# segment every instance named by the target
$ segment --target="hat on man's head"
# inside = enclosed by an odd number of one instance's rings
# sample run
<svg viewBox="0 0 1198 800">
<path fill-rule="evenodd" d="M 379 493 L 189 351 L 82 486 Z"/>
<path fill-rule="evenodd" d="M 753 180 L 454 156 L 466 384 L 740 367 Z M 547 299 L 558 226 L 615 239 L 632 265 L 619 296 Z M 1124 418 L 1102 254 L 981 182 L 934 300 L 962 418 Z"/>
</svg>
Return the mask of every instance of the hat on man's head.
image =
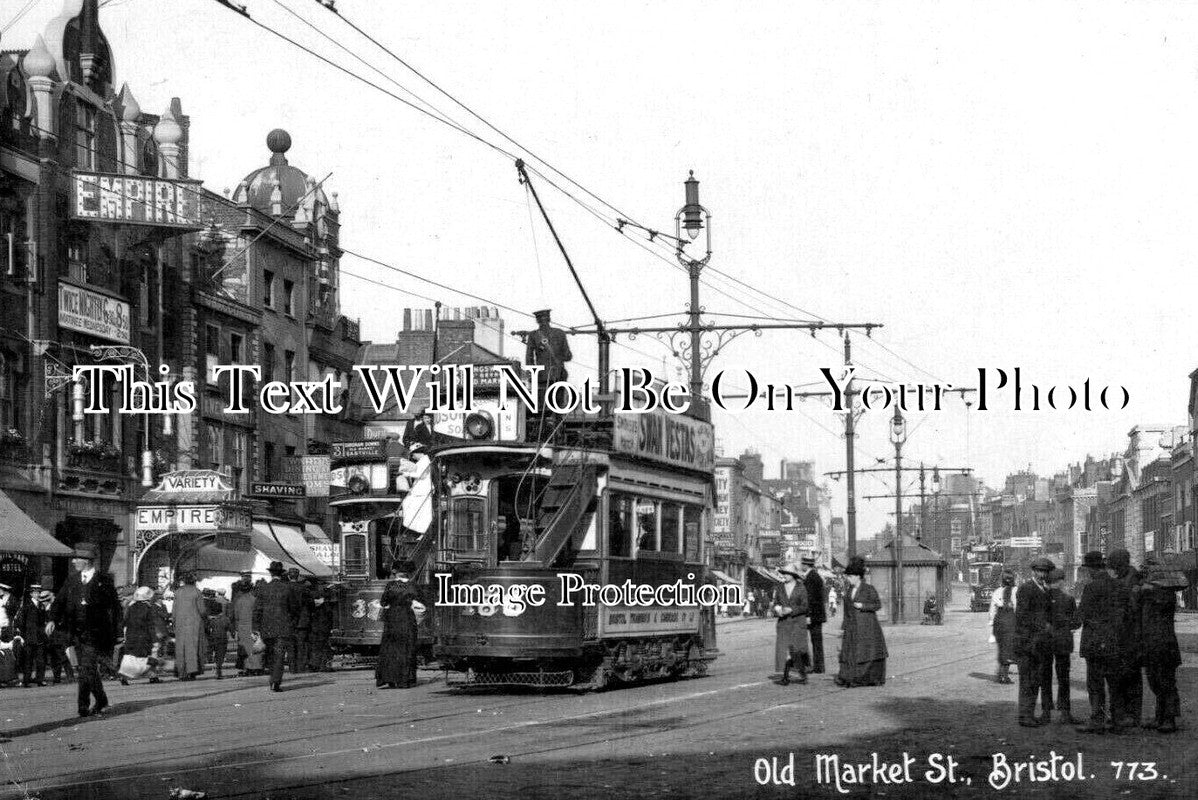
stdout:
<svg viewBox="0 0 1198 800">
<path fill-rule="evenodd" d="M 814 567 L 816 564 L 815 558 L 810 556 L 805 556 L 801 558 L 801 564 L 805 566 Z"/>
<path fill-rule="evenodd" d="M 0 583 L 0 590 L 11 592 L 13 591 L 12 587 L 6 584 L 2 583 Z"/>
<path fill-rule="evenodd" d="M 794 562 L 790 562 L 776 569 L 779 573 L 792 575 L 797 578 L 800 577 L 800 566 Z"/>
<path fill-rule="evenodd" d="M 75 558 L 91 560 L 93 561 L 97 559 L 98 553 L 96 546 L 93 544 L 84 542 L 75 545 L 73 556 Z"/>
<path fill-rule="evenodd" d="M 140 601 L 149 601 L 154 597 L 154 592 L 150 587 L 142 586 L 137 589 L 134 593 L 133 598 L 135 602 Z"/>
<path fill-rule="evenodd" d="M 39 593 L 38 598 L 39 602 L 49 602 L 53 601 L 55 596 L 53 592 L 44 590 Z"/>
<path fill-rule="evenodd" d="M 272 561 L 268 567 L 268 572 L 273 575 L 280 575 L 285 574 L 286 571 L 282 563 L 278 561 Z"/>
<path fill-rule="evenodd" d="M 401 573 L 411 575 L 416 571 L 416 566 L 414 562 L 407 560 L 399 560 L 392 562 L 391 569 L 392 573 Z"/>
<path fill-rule="evenodd" d="M 244 570 L 240 572 L 240 577 L 247 578 L 252 578 L 252 570 Z"/>
<path fill-rule="evenodd" d="M 1101 551 L 1089 551 L 1083 557 L 1083 564 L 1084 568 L 1101 570 L 1106 568 L 1106 564 L 1104 556 Z"/>
<path fill-rule="evenodd" d="M 1029 565 L 1031 570 L 1038 571 L 1050 572 L 1055 569 L 1055 563 L 1046 557 L 1042 556 L 1033 560 Z"/>
<path fill-rule="evenodd" d="M 298 575 L 299 571 L 298 567 L 291 567 L 286 570 L 288 575 Z"/>
<path fill-rule="evenodd" d="M 844 572 L 845 575 L 854 575 L 864 577 L 866 570 L 866 563 L 863 557 L 859 556 L 854 556 L 850 561 Z"/>
<path fill-rule="evenodd" d="M 34 593 L 39 592 L 42 588 L 41 584 L 37 583 L 33 583 L 28 585 L 27 590 Z"/>
<path fill-rule="evenodd" d="M 551 310 L 549 309 L 543 309 L 541 310 L 537 310 L 533 312 L 535 320 L 539 322 L 546 321 L 550 320 Z"/>
</svg>

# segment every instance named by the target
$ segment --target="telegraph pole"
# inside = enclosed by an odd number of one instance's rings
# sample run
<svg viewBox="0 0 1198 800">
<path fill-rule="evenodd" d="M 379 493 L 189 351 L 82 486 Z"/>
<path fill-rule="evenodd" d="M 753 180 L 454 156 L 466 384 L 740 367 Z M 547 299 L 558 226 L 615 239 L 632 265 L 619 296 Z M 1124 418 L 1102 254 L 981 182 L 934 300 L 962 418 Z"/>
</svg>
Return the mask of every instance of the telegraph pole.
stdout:
<svg viewBox="0 0 1198 800">
<path fill-rule="evenodd" d="M 847 525 L 847 558 L 852 559 L 856 554 L 857 533 L 856 528 L 856 511 L 854 454 L 855 422 L 852 401 L 853 393 L 851 389 L 851 377 L 845 391 L 847 410 L 845 417 L 846 455 Z M 851 363 L 851 341 L 847 330 L 844 335 L 844 357 L 846 369 Z"/>
<path fill-rule="evenodd" d="M 895 403 L 894 414 L 891 425 L 891 439 L 895 446 L 895 519 L 894 564 L 892 603 L 892 624 L 900 624 L 903 620 L 903 593 L 904 581 L 902 552 L 903 548 L 902 527 L 902 445 L 906 437 L 906 430 L 899 403 Z"/>
</svg>

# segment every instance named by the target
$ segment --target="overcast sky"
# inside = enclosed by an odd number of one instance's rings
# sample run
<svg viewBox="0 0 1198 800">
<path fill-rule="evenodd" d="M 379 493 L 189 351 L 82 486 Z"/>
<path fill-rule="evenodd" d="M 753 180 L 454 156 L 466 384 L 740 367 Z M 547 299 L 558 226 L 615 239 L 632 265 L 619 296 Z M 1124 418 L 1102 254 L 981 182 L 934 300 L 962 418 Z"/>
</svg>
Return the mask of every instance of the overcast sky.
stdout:
<svg viewBox="0 0 1198 800">
<path fill-rule="evenodd" d="M 1007 392 L 984 414 L 953 400 L 940 413 L 912 415 L 905 460 L 973 467 L 992 485 L 1027 465 L 1048 475 L 1085 456 L 1123 450 L 1130 427 L 1147 423 L 1185 424 L 1188 373 L 1198 365 L 1191 341 L 1195 289 L 1197 6 L 1192 3 L 985 3 L 503 2 L 387 3 L 339 0 L 337 9 L 478 113 L 586 188 L 553 179 L 605 217 L 615 218 L 588 190 L 644 225 L 671 231 L 688 170 L 694 170 L 715 223 L 711 266 L 767 293 L 765 297 L 707 271 L 701 304 L 710 312 L 884 324 L 875 344 L 857 336 L 854 349 L 860 372 L 901 381 L 933 380 L 976 387 L 978 367 L 1022 369 L 1029 400 L 1031 383 L 1128 387 L 1128 410 L 1015 412 Z M 192 174 L 219 192 L 266 162 L 265 134 L 278 126 L 292 133 L 291 163 L 322 178 L 340 195 L 345 247 L 525 311 L 552 306 L 556 321 L 582 325 L 589 315 L 508 157 L 324 65 L 211 0 L 112 0 L 100 16 L 115 53 L 117 81 L 127 81 L 144 110 L 159 114 L 176 95 L 192 120 Z M 663 247 L 652 254 L 534 175 L 539 191 L 602 316 L 614 319 L 683 312 L 687 282 Z M 404 93 L 282 10 L 288 7 L 483 138 L 548 169 L 461 110 L 310 0 L 248 0 L 250 15 L 404 97 Z M 761 452 L 772 476 L 783 457 L 814 459 L 820 471 L 844 469 L 841 419 L 813 400 L 796 412 L 716 414 L 717 434 L 729 456 L 751 447 Z M 842 357 L 836 334 L 769 332 L 731 342 L 712 369 L 750 369 L 764 382 L 812 384 Z M 365 282 L 351 273 L 461 306 L 475 303 L 347 255 L 341 307 L 377 342 L 393 338 L 399 307 L 427 302 Z M 859 423 L 859 464 L 892 455 L 885 414 L 873 412 Z M 3 48 L 26 47 L 62 1 L 41 0 L 1 39 Z M 615 364 L 659 366 L 670 351 L 648 336 L 613 351 Z M 882 526 L 893 500 L 864 503 L 859 518 L 863 538 Z M 593 373 L 595 347 L 576 340 L 576 378 Z M 860 493 L 889 494 L 892 481 L 868 476 L 859 481 Z M 0 0 L 2 26 L 25 4 Z M 844 513 L 843 491 L 834 483 L 834 514 Z M 531 324 L 506 312 L 511 329 Z"/>
</svg>

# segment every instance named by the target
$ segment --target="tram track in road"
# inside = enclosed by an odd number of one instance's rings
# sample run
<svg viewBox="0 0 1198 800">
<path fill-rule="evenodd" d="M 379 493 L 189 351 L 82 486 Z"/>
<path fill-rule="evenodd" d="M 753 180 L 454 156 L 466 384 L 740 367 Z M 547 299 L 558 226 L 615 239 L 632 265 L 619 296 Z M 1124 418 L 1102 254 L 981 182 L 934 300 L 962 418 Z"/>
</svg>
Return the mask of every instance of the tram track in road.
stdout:
<svg viewBox="0 0 1198 800">
<path fill-rule="evenodd" d="M 767 680 L 716 687 L 698 692 L 671 692 L 669 696 L 646 701 L 641 690 L 659 688 L 649 686 L 591 695 L 600 702 L 628 698 L 617 707 L 522 721 L 512 724 L 406 738 L 363 748 L 360 744 L 321 752 L 286 754 L 264 758 L 138 773 L 122 772 L 82 781 L 63 780 L 67 775 L 30 782 L 30 788 L 44 791 L 122 781 L 137 781 L 216 770 L 229 773 L 278 763 L 345 757 L 394 749 L 434 746 L 442 743 L 480 738 L 490 743 L 496 738 L 520 736 L 523 732 L 614 718 L 600 729 L 583 732 L 548 746 L 513 749 L 508 755 L 517 759 L 590 748 L 630 741 L 640 738 L 697 729 L 714 724 L 726 725 L 729 720 L 825 702 L 848 690 L 829 685 L 780 702 L 755 703 L 736 712 L 694 720 L 676 717 L 660 721 L 647 718 L 636 730 L 614 731 L 612 726 L 633 724 L 619 717 L 676 704 L 758 689 L 773 684 Z M 363 775 L 284 783 L 268 787 L 272 790 L 299 790 L 333 783 L 342 784 L 358 781 L 486 762 L 489 755 L 455 760 L 450 764 L 413 766 Z M 891 679 L 903 679 L 982 657 L 991 650 L 984 646 L 947 660 L 940 659 L 941 652 L 934 653 L 932 661 L 892 674 Z M 404 718 L 361 729 L 317 732 L 290 740 L 297 743 L 312 738 L 326 738 L 414 724 L 418 718 Z M 477 716 L 473 702 L 468 707 L 418 719 L 432 721 Z M 506 710 L 545 703 L 545 695 L 538 696 L 500 705 Z M 226 793 L 213 789 L 209 797 L 237 797 L 251 795 L 264 789 L 256 786 L 245 791 Z M 747 654 L 742 650 L 731 661 L 743 661 Z M 667 685 L 685 688 L 690 681 Z M 721 674 L 714 674 L 703 680 L 719 679 Z M 952 638 L 964 638 L 965 630 Z M 949 650 L 960 652 L 950 645 Z"/>
</svg>

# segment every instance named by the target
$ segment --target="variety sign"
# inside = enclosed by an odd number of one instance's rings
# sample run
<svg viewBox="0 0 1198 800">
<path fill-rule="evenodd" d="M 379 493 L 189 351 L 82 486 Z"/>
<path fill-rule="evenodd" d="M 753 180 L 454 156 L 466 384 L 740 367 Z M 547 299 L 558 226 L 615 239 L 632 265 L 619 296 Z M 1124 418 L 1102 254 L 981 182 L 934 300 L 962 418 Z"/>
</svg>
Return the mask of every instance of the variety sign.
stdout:
<svg viewBox="0 0 1198 800">
<path fill-rule="evenodd" d="M 58 322 L 60 327 L 127 344 L 130 340 L 130 307 L 127 302 L 91 291 L 71 284 L 60 282 L 58 295 Z"/>
<path fill-rule="evenodd" d="M 708 422 L 658 409 L 644 414 L 614 414 L 613 449 L 620 452 L 699 471 L 712 472 L 714 465 L 714 442 L 712 425 Z"/>
<path fill-rule="evenodd" d="M 71 218 L 91 221 L 197 229 L 201 228 L 199 199 L 201 182 L 197 181 L 169 179 L 89 172 L 73 172 L 72 177 L 71 206 Z"/>
</svg>

